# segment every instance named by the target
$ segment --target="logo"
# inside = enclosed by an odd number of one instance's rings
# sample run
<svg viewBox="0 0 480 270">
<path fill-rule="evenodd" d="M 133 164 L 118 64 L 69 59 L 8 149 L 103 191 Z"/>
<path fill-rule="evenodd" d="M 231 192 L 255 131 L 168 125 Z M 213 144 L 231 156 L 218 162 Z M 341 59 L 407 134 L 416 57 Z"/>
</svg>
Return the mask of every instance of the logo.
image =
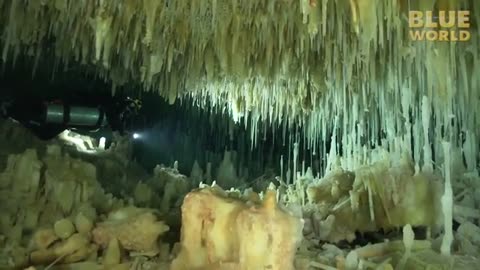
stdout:
<svg viewBox="0 0 480 270">
<path fill-rule="evenodd" d="M 434 11 L 427 11 L 409 10 L 409 25 L 410 29 L 409 33 L 411 40 L 418 41 L 467 41 L 471 38 L 471 34 L 469 30 L 470 26 L 470 12 L 466 10 L 450 11 L 441 10 L 434 14 Z"/>
</svg>

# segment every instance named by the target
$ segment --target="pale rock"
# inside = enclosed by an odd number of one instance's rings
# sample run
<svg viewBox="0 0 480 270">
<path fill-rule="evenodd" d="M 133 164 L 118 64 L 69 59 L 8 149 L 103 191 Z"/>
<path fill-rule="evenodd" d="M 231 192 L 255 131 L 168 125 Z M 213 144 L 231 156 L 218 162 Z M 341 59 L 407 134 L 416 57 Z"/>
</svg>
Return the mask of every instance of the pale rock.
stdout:
<svg viewBox="0 0 480 270">
<path fill-rule="evenodd" d="M 129 216 L 125 218 L 98 223 L 93 230 L 93 241 L 100 246 L 106 247 L 112 238 L 117 238 L 121 246 L 126 250 L 144 252 L 157 252 L 159 248 L 157 239 L 170 228 L 161 221 L 159 221 L 151 212 L 147 212 L 136 215 Z"/>
<path fill-rule="evenodd" d="M 151 201 L 153 196 L 153 192 L 151 188 L 146 184 L 141 182 L 138 182 L 136 186 L 134 191 L 134 195 L 135 203 L 139 205 L 148 205 Z"/>
<path fill-rule="evenodd" d="M 58 240 L 59 238 L 56 234 L 53 229 L 40 229 L 34 233 L 33 239 L 34 247 L 38 249 L 46 249 L 51 246 L 54 242 Z"/>
<path fill-rule="evenodd" d="M 80 232 L 78 233 L 86 234 L 90 233 L 93 228 L 94 224 L 92 220 L 87 217 L 86 215 L 81 212 L 80 212 L 75 216 L 75 220 L 74 220 L 76 231 Z"/>
<path fill-rule="evenodd" d="M 62 219 L 55 222 L 54 227 L 55 234 L 60 238 L 62 239 L 66 239 L 70 237 L 74 232 L 75 234 L 75 227 L 71 220 L 67 219 Z"/>
<path fill-rule="evenodd" d="M 112 238 L 111 238 L 105 251 L 105 253 L 103 259 L 103 265 L 108 266 L 119 264 L 121 261 L 121 253 L 119 241 L 114 237 Z"/>
</svg>

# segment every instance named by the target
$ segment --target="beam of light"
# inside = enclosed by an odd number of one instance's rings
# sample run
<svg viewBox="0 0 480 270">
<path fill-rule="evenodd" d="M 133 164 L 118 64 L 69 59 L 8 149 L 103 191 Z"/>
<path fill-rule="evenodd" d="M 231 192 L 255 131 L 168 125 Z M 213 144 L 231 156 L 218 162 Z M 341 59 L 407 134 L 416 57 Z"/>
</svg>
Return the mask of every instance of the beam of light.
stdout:
<svg viewBox="0 0 480 270">
<path fill-rule="evenodd" d="M 140 134 L 136 133 L 133 133 L 133 139 L 139 139 L 141 137 Z"/>
</svg>

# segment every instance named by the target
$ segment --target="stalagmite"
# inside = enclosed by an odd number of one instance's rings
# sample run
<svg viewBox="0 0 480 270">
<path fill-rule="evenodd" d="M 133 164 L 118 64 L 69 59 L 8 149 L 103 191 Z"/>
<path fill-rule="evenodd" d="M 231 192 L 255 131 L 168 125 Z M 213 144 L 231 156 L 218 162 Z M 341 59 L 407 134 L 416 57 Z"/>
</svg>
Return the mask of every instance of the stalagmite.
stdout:
<svg viewBox="0 0 480 270">
<path fill-rule="evenodd" d="M 405 253 L 402 258 L 397 269 L 401 270 L 405 269 L 405 265 L 407 261 L 411 255 L 414 242 L 415 238 L 415 235 L 410 224 L 408 224 L 403 227 L 403 242 L 405 249 Z"/>
<path fill-rule="evenodd" d="M 222 187 L 229 188 L 233 187 L 238 186 L 239 180 L 232 159 L 232 152 L 230 151 L 225 151 L 223 160 L 222 161 L 218 169 L 216 177 L 216 180 Z"/>
<path fill-rule="evenodd" d="M 449 142 L 443 142 L 444 153 L 445 161 L 444 165 L 445 167 L 445 188 L 444 193 L 441 199 L 442 208 L 444 221 L 444 230 L 445 234 L 442 240 L 441 249 L 442 254 L 446 255 L 450 255 L 451 251 L 451 245 L 453 241 L 453 219 L 452 215 L 453 207 L 453 194 L 451 182 L 451 164 L 450 162 L 451 146 Z"/>
<path fill-rule="evenodd" d="M 413 165 L 406 161 L 398 165 L 389 167 L 387 162 L 383 160 L 370 166 L 359 168 L 354 172 L 338 170 L 328 174 L 322 179 L 312 179 L 306 190 L 309 204 L 318 205 L 319 209 L 311 208 L 307 213 L 314 215 L 311 222 L 323 228 L 316 237 L 327 241 L 336 242 L 343 240 L 353 241 L 355 232 L 363 232 L 374 231 L 380 228 L 386 229 L 405 226 L 406 225 L 435 227 L 439 225 L 438 218 L 442 211 L 440 200 L 441 188 L 435 177 L 427 174 L 414 174 Z M 410 194 L 407 198 L 399 194 Z M 327 228 L 327 223 L 332 223 Z"/>
<path fill-rule="evenodd" d="M 268 190 L 261 205 L 251 204 L 241 200 L 231 198 L 217 187 L 208 187 L 189 193 L 186 197 L 182 209 L 182 221 L 183 219 L 181 251 L 172 264 L 172 269 L 256 269 L 267 268 L 283 270 L 294 269 L 292 263 L 294 253 L 300 240 L 300 236 L 303 225 L 302 221 L 279 208 L 276 201 L 276 191 Z"/>
</svg>

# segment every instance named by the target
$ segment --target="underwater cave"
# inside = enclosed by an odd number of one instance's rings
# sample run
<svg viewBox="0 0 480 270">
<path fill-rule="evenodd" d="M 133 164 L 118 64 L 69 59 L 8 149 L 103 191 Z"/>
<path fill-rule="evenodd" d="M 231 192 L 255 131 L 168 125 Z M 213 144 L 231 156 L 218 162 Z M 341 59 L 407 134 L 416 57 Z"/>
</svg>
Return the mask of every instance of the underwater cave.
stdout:
<svg viewBox="0 0 480 270">
<path fill-rule="evenodd" d="M 0 7 L 0 269 L 57 270 L 111 269 L 234 270 L 478 269 L 480 262 L 480 135 L 480 3 L 472 0 L 341 0 L 206 1 L 114 0 L 3 0 Z M 428 36 L 420 41 L 421 33 L 451 33 L 448 40 Z"/>
</svg>

